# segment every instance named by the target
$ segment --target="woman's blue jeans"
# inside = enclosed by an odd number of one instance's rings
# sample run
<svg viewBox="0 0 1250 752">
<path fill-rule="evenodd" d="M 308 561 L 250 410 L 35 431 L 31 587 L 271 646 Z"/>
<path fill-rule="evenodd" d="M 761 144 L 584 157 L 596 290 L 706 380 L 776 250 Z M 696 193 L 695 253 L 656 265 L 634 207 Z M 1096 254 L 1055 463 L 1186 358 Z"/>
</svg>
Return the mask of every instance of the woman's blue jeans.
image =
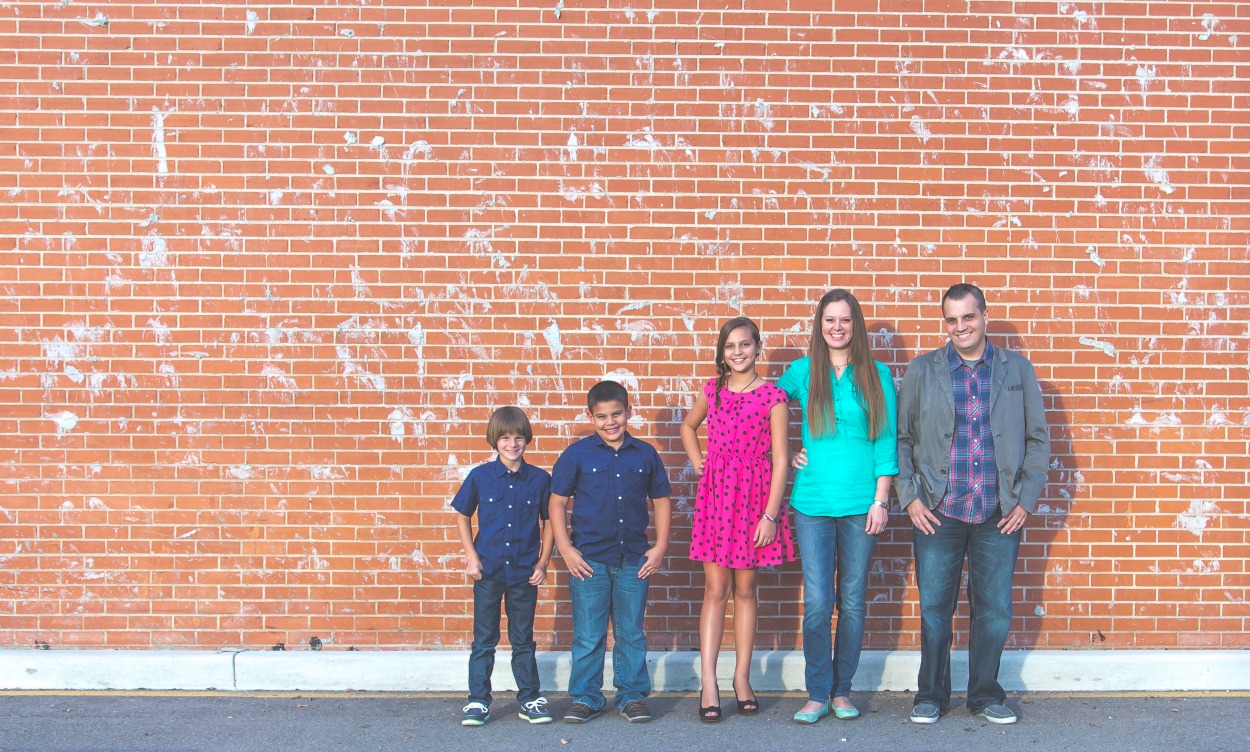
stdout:
<svg viewBox="0 0 1250 752">
<path fill-rule="evenodd" d="M 849 696 L 862 649 L 865 615 L 865 599 L 870 561 L 877 536 L 865 533 L 867 514 L 838 517 L 809 516 L 795 510 L 794 517 L 804 583 L 803 649 L 806 667 L 805 673 L 808 696 L 811 701 L 824 703 L 832 697 Z M 835 609 L 837 613 L 836 637 L 831 641 L 831 623 Z"/>
</svg>

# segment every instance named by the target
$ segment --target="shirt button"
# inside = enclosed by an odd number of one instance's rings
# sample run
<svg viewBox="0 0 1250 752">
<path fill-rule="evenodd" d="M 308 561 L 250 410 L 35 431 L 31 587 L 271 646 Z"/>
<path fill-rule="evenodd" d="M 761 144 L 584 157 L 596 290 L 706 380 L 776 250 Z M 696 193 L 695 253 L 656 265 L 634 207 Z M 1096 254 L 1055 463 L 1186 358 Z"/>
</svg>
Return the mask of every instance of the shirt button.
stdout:
<svg viewBox="0 0 1250 752">
<path fill-rule="evenodd" d="M 622 496 L 618 496 L 618 500 L 623 500 L 623 497 Z"/>
<path fill-rule="evenodd" d="M 617 477 L 619 478 L 620 477 L 620 473 L 617 473 L 616 476 Z"/>
<path fill-rule="evenodd" d="M 512 524 L 511 523 L 507 523 L 507 527 L 512 527 Z"/>
</svg>

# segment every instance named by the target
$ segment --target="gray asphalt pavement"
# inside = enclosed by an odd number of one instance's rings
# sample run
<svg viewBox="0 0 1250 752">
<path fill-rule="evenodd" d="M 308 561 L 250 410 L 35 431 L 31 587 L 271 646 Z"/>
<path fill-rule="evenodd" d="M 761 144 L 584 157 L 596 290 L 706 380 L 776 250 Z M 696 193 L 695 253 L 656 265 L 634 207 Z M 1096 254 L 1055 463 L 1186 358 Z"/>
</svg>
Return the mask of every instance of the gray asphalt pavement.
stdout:
<svg viewBox="0 0 1250 752">
<path fill-rule="evenodd" d="M 1008 703 L 1022 718 L 1015 726 L 992 726 L 957 708 L 932 727 L 908 723 L 911 695 L 878 693 L 853 697 L 864 716 L 855 722 L 826 719 L 808 728 L 788 720 L 804 699 L 796 695 L 761 695 L 762 713 L 753 717 L 737 717 L 729 707 L 721 724 L 700 724 L 696 717 L 698 695 L 656 695 L 648 703 L 656 719 L 648 724 L 630 724 L 612 712 L 583 725 L 531 725 L 517 718 L 513 699 L 497 699 L 492 706 L 492 719 L 482 728 L 465 728 L 458 725 L 463 699 L 428 695 L 266 695 L 118 694 L 0 694 L 0 751 L 9 752 L 199 752 L 375 750 L 440 750 L 474 752 L 537 750 L 656 752 L 661 749 L 687 751 L 852 750 L 924 751 L 1029 750 L 1239 752 L 1250 750 L 1250 695 L 1079 696 L 1038 694 L 1011 698 Z M 550 698 L 558 717 L 569 702 L 564 696 Z"/>
</svg>

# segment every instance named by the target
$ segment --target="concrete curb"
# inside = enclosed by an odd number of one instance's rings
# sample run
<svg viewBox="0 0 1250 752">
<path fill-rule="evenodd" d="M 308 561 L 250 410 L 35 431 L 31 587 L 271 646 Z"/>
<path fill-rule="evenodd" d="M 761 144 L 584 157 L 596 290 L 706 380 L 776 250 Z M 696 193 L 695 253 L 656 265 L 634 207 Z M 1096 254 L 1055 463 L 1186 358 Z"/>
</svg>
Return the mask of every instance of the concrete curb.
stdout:
<svg viewBox="0 0 1250 752">
<path fill-rule="evenodd" d="M 357 691 L 460 692 L 467 690 L 467 651 L 290 651 L 74 651 L 2 650 L 0 654 L 0 690 L 105 690 Z M 1007 691 L 1250 691 L 1250 651 L 1222 650 L 1162 651 L 1035 651 L 1008 651 L 1003 658 L 999 677 Z M 919 652 L 865 651 L 856 676 L 855 691 L 913 691 L 919 663 Z M 755 654 L 752 685 L 759 691 L 798 691 L 804 688 L 804 663 L 801 651 L 762 651 Z M 698 689 L 698 652 L 656 652 L 647 657 L 655 691 L 690 691 Z M 567 688 L 570 663 L 568 652 L 540 652 L 539 666 L 543 689 L 554 692 Z M 509 651 L 499 651 L 492 681 L 497 692 L 514 691 Z M 952 654 L 953 687 L 966 687 L 966 652 Z M 733 668 L 733 651 L 725 651 L 717 665 L 721 688 L 729 689 Z M 605 674 L 609 689 L 612 672 L 609 652 Z"/>
</svg>

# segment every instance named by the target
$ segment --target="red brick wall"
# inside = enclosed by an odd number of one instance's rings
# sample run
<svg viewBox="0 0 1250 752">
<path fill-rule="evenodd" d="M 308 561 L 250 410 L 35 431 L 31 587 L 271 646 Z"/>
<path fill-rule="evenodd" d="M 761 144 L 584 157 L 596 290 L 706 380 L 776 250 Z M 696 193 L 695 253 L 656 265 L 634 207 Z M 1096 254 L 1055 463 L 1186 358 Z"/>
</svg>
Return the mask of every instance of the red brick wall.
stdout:
<svg viewBox="0 0 1250 752">
<path fill-rule="evenodd" d="M 1043 381 L 1055 448 L 1049 487 L 1022 546 L 1014 646 L 1075 647 L 1250 646 L 1247 602 L 1250 264 L 1247 255 L 1250 12 L 1245 4 L 872 1 L 625 2 L 419 3 L 17 2 L 0 6 L 0 312 L 0 643 L 17 646 L 298 646 L 316 635 L 331 648 L 460 648 L 469 642 L 469 594 L 447 501 L 467 467 L 489 458 L 482 425 L 492 406 L 522 403 L 537 426 L 531 459 L 546 466 L 580 432 L 584 389 L 613 372 L 636 393 L 640 434 L 664 450 L 680 509 L 667 573 L 657 579 L 648 625 L 655 649 L 694 646 L 701 578 L 685 558 L 692 487 L 676 429 L 694 390 L 710 374 L 716 328 L 740 312 L 761 323 L 772 377 L 803 350 L 813 301 L 829 286 L 850 287 L 864 304 L 880 357 L 895 368 L 942 341 L 937 296 L 952 281 L 971 280 L 991 291 L 992 335 L 1032 358 Z M 918 624 L 906 518 L 894 514 L 874 562 L 868 644 L 914 649 Z M 794 566 L 762 575 L 761 646 L 796 646 L 801 578 Z M 564 579 L 557 561 L 540 610 L 541 645 L 568 646 Z"/>
</svg>

